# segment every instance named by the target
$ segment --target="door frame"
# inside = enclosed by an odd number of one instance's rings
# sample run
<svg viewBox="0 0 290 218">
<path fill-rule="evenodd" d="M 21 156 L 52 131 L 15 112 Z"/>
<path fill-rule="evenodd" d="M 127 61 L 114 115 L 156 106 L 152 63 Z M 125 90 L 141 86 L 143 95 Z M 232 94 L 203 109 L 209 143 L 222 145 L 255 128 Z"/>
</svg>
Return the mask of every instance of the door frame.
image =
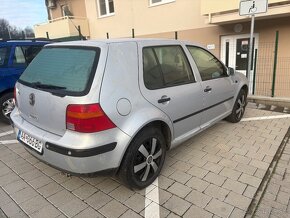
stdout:
<svg viewBox="0 0 290 218">
<path fill-rule="evenodd" d="M 226 43 L 229 42 L 229 49 L 228 66 L 233 68 L 236 69 L 236 55 L 237 49 L 236 45 L 237 43 L 237 39 L 248 38 L 250 38 L 250 34 L 241 34 L 237 35 L 227 35 L 221 36 L 220 41 L 220 59 L 226 66 Z M 254 54 L 252 58 L 254 64 L 255 53 L 255 50 L 258 49 L 259 45 L 259 35 L 258 33 L 254 33 L 255 42 L 254 46 L 254 50 L 253 54 Z M 253 70 L 251 70 L 248 76 L 249 84 L 249 93 L 252 93 L 253 85 L 253 71 L 255 66 L 254 65 Z M 245 75 L 246 75 L 246 71 L 239 70 L 238 72 L 242 73 Z"/>
</svg>

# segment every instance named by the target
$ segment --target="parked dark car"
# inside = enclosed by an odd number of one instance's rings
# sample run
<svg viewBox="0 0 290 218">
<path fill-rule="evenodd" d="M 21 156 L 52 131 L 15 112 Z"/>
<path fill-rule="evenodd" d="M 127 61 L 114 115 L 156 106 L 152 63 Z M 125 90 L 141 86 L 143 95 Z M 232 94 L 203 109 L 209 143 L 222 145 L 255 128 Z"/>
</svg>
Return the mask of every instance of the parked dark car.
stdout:
<svg viewBox="0 0 290 218">
<path fill-rule="evenodd" d="M 13 94 L 13 90 L 16 82 L 20 76 L 24 71 L 28 65 L 38 53 L 44 45 L 49 43 L 48 41 L 26 40 L 12 40 L 8 41 L 0 41 L 0 120 L 4 122 L 9 122 L 9 116 L 14 107 Z"/>
</svg>

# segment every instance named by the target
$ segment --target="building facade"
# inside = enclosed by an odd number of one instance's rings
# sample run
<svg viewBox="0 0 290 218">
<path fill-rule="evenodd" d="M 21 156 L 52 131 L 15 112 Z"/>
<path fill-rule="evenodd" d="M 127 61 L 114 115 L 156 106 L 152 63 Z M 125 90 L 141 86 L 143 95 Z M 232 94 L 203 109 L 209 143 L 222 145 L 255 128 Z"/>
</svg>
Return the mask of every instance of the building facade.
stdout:
<svg viewBox="0 0 290 218">
<path fill-rule="evenodd" d="M 193 41 L 208 48 L 226 64 L 245 74 L 247 69 L 250 25 L 250 16 L 239 16 L 239 6 L 240 0 L 118 0 L 46 0 L 49 17 L 49 23 L 35 25 L 35 31 L 36 37 L 43 37 L 58 38 L 79 35 L 78 26 L 82 35 L 90 39 L 133 37 L 146 37 L 179 39 Z M 290 96 L 290 45 L 289 41 L 290 31 L 290 0 L 268 0 L 268 12 L 263 14 L 257 14 L 255 20 L 253 64 L 252 69 L 249 73 L 250 86 L 251 92 L 259 95 Z M 278 57 L 276 62 L 275 53 Z M 274 76 L 276 79 L 273 83 Z"/>
</svg>

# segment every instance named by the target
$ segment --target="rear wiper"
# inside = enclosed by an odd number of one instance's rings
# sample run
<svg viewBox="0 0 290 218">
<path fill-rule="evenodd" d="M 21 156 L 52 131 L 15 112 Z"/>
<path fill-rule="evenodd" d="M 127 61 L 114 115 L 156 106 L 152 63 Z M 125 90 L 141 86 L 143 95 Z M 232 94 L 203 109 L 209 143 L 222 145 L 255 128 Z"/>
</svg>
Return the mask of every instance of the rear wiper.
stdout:
<svg viewBox="0 0 290 218">
<path fill-rule="evenodd" d="M 51 85 L 47 84 L 43 84 L 39 82 L 35 82 L 30 84 L 33 85 L 31 86 L 42 89 L 55 90 L 62 90 L 66 89 L 66 87 Z"/>
</svg>

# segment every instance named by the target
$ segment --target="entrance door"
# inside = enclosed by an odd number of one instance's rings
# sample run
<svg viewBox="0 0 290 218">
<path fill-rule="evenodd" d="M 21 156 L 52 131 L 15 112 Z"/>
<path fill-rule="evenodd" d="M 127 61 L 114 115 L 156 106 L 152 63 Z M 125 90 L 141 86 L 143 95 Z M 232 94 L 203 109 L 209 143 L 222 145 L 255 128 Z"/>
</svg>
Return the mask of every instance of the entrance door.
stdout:
<svg viewBox="0 0 290 218">
<path fill-rule="evenodd" d="M 258 49 L 258 34 L 254 34 L 253 46 L 252 61 L 251 70 L 248 76 L 247 74 L 248 60 L 249 55 L 250 35 L 249 34 L 245 34 L 241 35 L 221 36 L 221 59 L 225 64 L 226 66 L 234 68 L 236 71 L 242 73 L 247 76 L 247 77 L 249 81 L 249 90 L 252 94 L 253 80 L 254 58 L 255 50 Z"/>
</svg>

